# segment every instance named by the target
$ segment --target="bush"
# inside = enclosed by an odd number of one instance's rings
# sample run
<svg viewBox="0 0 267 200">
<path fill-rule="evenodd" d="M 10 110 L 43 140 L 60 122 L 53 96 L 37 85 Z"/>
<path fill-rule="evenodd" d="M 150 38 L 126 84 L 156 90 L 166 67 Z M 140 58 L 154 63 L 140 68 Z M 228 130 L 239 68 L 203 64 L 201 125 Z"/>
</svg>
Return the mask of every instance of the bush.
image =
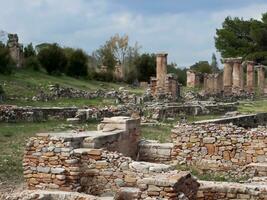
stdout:
<svg viewBox="0 0 267 200">
<path fill-rule="evenodd" d="M 88 69 L 87 65 L 88 59 L 87 55 L 82 50 L 78 49 L 71 53 L 70 57 L 68 62 L 67 75 L 75 77 L 84 77 L 88 76 Z"/>
<path fill-rule="evenodd" d="M 14 67 L 14 62 L 11 57 L 8 49 L 2 44 L 0 44 L 0 73 L 3 74 L 10 74 L 12 71 Z"/>
<path fill-rule="evenodd" d="M 32 56 L 27 58 L 26 58 L 23 65 L 24 65 L 25 68 L 30 69 L 36 71 L 40 71 L 41 66 L 39 61 L 36 56 Z"/>
<path fill-rule="evenodd" d="M 38 59 L 42 67 L 46 70 L 48 74 L 61 74 L 65 72 L 67 63 L 67 59 L 64 53 L 63 49 L 56 44 L 52 44 L 54 45 L 50 45 L 46 48 L 41 49 L 38 55 Z"/>
</svg>

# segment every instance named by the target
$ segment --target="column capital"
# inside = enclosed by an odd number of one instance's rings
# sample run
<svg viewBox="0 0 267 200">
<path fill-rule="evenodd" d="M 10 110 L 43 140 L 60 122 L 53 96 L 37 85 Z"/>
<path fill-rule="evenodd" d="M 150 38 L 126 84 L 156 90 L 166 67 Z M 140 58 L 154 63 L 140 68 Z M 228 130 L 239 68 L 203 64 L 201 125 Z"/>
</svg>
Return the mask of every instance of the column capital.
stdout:
<svg viewBox="0 0 267 200">
<path fill-rule="evenodd" d="M 235 58 L 225 58 L 223 59 L 223 63 L 240 63 L 241 65 L 242 61 L 242 57 L 239 57 Z"/>
<path fill-rule="evenodd" d="M 255 65 L 257 63 L 254 61 L 245 61 L 245 64 Z"/>
<path fill-rule="evenodd" d="M 164 52 L 160 52 L 155 55 L 158 57 L 164 57 L 168 55 L 168 53 Z"/>
</svg>

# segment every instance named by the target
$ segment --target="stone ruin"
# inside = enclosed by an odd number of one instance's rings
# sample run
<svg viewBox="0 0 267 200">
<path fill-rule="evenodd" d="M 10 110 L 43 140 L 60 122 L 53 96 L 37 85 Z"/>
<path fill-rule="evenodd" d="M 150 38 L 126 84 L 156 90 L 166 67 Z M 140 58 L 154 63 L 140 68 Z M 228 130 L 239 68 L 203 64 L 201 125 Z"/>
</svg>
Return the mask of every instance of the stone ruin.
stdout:
<svg viewBox="0 0 267 200">
<path fill-rule="evenodd" d="M 178 124 L 172 131 L 171 137 L 172 143 L 159 143 L 155 141 L 140 140 L 140 120 L 127 117 L 116 117 L 112 118 L 105 118 L 98 127 L 98 131 L 52 133 L 40 133 L 28 140 L 23 161 L 25 179 L 29 190 L 23 192 L 20 196 L 34 194 L 34 200 L 41 196 L 50 199 L 123 199 L 144 199 L 151 200 L 155 199 L 212 200 L 222 199 L 227 200 L 241 199 L 248 200 L 252 199 L 263 200 L 267 198 L 267 131 L 266 127 L 260 126 L 256 128 L 245 128 L 230 124 L 212 123 L 208 122 L 200 124 Z M 177 164 L 197 167 L 201 172 L 211 174 L 222 173 L 226 176 L 232 176 L 243 179 L 242 183 L 234 182 L 221 182 L 196 180 L 189 172 L 174 169 Z M 260 122 L 266 125 L 266 117 Z M 252 124 L 255 118 L 248 117 Z"/>
<path fill-rule="evenodd" d="M 125 117 L 115 117 L 113 118 L 106 118 L 98 127 L 98 131 L 80 132 L 46 133 L 40 133 L 28 140 L 23 161 L 24 173 L 25 180 L 30 191 L 24 191 L 21 195 L 30 193 L 36 195 L 32 199 L 42 196 L 48 196 L 48 199 L 56 199 L 63 196 L 67 199 L 72 196 L 78 199 L 111 199 L 177 199 L 181 200 L 196 199 L 197 191 L 200 184 L 187 172 L 174 170 L 172 165 L 139 161 L 137 160 L 140 155 L 138 145 L 140 138 L 140 119 L 133 119 Z M 164 154 L 164 151 L 159 149 L 159 154 Z"/>
<path fill-rule="evenodd" d="M 14 61 L 15 62 L 17 67 L 21 67 L 22 66 L 23 54 L 23 48 L 21 44 L 19 42 L 18 35 L 16 34 L 8 34 L 8 37 L 7 46 L 9 49 L 11 57 Z"/>
<path fill-rule="evenodd" d="M 224 68 L 223 72 L 208 74 L 202 74 L 189 69 L 187 72 L 187 87 L 201 87 L 201 77 L 203 77 L 203 87 L 204 93 L 210 95 L 219 94 L 223 94 L 224 96 L 239 95 L 246 93 L 247 95 L 251 94 L 255 94 L 257 90 L 257 86 L 260 94 L 264 94 L 266 90 L 265 77 L 265 66 L 260 64 L 257 66 L 255 65 L 256 63 L 252 61 L 248 61 L 242 62 L 242 58 L 225 58 L 224 61 Z M 244 77 L 244 67 L 246 67 L 246 74 Z M 255 68 L 257 72 L 257 78 L 255 76 Z M 256 80 L 258 81 L 256 85 Z"/>
<path fill-rule="evenodd" d="M 188 70 L 186 74 L 187 74 L 187 87 L 191 87 L 194 88 L 196 87 L 200 87 L 201 79 L 202 74 L 194 71 L 192 70 Z"/>
<path fill-rule="evenodd" d="M 150 89 L 152 96 L 157 98 L 160 99 L 166 99 L 166 97 L 173 101 L 177 100 L 180 96 L 180 86 L 176 77 L 172 74 L 167 74 L 167 53 L 158 53 L 156 59 L 156 77 L 151 77 L 150 84 Z"/>
</svg>

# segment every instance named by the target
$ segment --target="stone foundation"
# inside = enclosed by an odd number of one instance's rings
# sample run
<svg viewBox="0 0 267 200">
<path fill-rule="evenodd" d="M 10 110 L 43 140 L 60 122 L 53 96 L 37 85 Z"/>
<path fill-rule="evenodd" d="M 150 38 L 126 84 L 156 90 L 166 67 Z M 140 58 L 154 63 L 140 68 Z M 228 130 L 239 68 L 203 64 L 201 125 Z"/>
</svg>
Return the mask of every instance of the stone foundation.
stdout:
<svg viewBox="0 0 267 200">
<path fill-rule="evenodd" d="M 255 184 L 240 184 L 238 183 L 220 182 L 200 181 L 201 186 L 200 186 L 197 197 L 197 200 L 215 200 L 219 199 L 228 200 L 252 200 L 250 199 L 257 200 L 263 200 L 267 199 L 267 185 Z"/>
</svg>

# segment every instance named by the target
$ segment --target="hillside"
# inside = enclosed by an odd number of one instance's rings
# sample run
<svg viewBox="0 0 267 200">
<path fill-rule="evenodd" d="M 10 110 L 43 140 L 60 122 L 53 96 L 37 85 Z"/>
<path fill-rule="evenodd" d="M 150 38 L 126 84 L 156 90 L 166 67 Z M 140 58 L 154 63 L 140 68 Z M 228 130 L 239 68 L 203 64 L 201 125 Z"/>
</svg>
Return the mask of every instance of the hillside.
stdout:
<svg viewBox="0 0 267 200">
<path fill-rule="evenodd" d="M 0 104 L 7 104 L 25 106 L 66 106 L 103 105 L 109 105 L 114 103 L 114 100 L 106 99 L 63 99 L 53 101 L 45 102 L 37 102 L 31 100 L 33 96 L 37 94 L 41 91 L 48 92 L 50 85 L 58 84 L 63 87 L 69 87 L 74 88 L 80 90 L 90 91 L 94 91 L 99 89 L 109 91 L 113 89 L 118 90 L 121 86 L 133 93 L 140 94 L 144 91 L 140 89 L 133 88 L 128 85 L 124 83 L 118 83 L 102 82 L 93 80 L 89 80 L 77 79 L 66 76 L 51 76 L 46 73 L 26 70 L 18 69 L 16 72 L 10 75 L 0 75 L 0 82 L 8 98 L 8 99 L 3 102 L 0 102 Z"/>
</svg>

